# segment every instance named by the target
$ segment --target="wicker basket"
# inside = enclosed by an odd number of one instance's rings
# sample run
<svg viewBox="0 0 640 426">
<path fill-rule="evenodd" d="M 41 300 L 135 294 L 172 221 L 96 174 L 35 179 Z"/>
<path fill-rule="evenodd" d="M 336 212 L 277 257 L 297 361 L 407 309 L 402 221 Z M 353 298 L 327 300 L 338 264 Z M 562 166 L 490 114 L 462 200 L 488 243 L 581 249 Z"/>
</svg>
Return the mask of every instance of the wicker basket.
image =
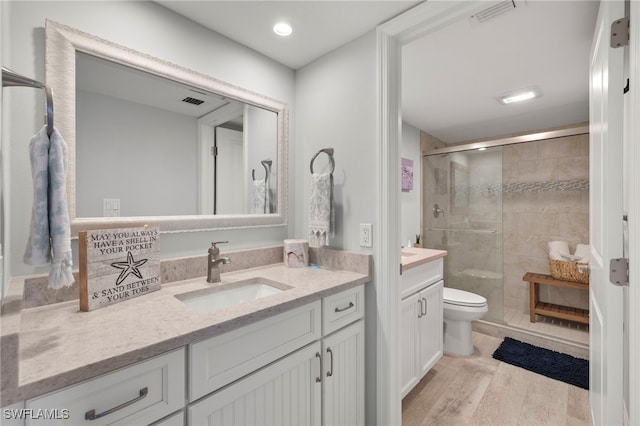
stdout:
<svg viewBox="0 0 640 426">
<path fill-rule="evenodd" d="M 578 282 L 588 284 L 589 282 L 589 272 L 587 263 L 549 259 L 549 265 L 550 273 L 552 277 L 560 280 Z M 584 265 L 580 269 L 579 265 Z"/>
</svg>

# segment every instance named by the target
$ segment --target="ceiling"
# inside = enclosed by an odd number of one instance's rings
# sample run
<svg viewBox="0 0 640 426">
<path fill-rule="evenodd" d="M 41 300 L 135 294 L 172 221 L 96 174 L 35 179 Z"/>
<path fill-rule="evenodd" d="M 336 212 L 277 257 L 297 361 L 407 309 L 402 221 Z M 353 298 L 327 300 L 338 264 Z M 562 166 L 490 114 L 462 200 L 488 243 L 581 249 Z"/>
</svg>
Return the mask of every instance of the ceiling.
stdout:
<svg viewBox="0 0 640 426">
<path fill-rule="evenodd" d="M 480 24 L 466 16 L 403 47 L 402 97 L 404 121 L 448 143 L 506 135 L 514 133 L 556 127 L 588 120 L 588 81 L 589 53 L 599 2 L 592 0 L 580 1 L 514 0 L 516 7 Z M 293 69 L 298 69 L 420 3 L 416 1 L 333 1 L 323 0 L 273 1 L 162 1 L 158 3 L 190 19 Z M 522 104 L 502 105 L 495 99 L 504 93 L 532 86 L 541 89 L 542 97 Z M 270 28 L 280 20 L 289 20 L 295 33 L 287 38 L 276 36 Z M 487 7 L 502 2 L 486 1 Z"/>
<path fill-rule="evenodd" d="M 161 5 L 237 42 L 265 55 L 293 69 L 297 69 L 311 62 L 321 56 L 359 37 L 384 22 L 421 2 L 400 0 L 388 1 L 372 0 L 345 1 L 315 0 L 281 1 L 213 0 L 179 1 L 155 0 Z M 289 37 L 281 37 L 272 32 L 272 26 L 281 21 L 287 21 L 293 28 L 293 34 Z"/>
</svg>

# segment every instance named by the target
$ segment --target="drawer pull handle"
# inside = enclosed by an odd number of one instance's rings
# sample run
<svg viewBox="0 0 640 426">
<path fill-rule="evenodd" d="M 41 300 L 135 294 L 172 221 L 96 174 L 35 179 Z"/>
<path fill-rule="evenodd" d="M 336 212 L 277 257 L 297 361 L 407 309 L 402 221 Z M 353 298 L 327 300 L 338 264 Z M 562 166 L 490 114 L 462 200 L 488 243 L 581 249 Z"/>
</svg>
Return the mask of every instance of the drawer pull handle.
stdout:
<svg viewBox="0 0 640 426">
<path fill-rule="evenodd" d="M 336 307 L 335 310 L 336 313 L 343 312 L 354 307 L 355 306 L 353 302 L 349 302 L 349 303 L 346 307 L 342 308 L 340 308 Z"/>
<path fill-rule="evenodd" d="M 141 400 L 147 396 L 148 392 L 148 388 L 146 387 L 139 390 L 139 396 L 131 400 L 117 406 L 101 413 L 97 414 L 95 413 L 95 409 L 90 410 L 85 413 L 85 420 L 95 420 L 113 413 L 124 408 L 129 406 Z"/>
<path fill-rule="evenodd" d="M 331 377 L 333 374 L 333 353 L 331 349 L 332 348 L 327 348 L 326 352 L 327 351 L 330 355 L 331 357 L 330 360 L 330 369 L 327 373 L 327 377 Z"/>
<path fill-rule="evenodd" d="M 316 377 L 315 382 L 317 383 L 322 381 L 323 368 L 322 367 L 322 357 L 320 353 L 318 352 L 316 352 L 315 356 L 320 359 L 319 360 L 320 373 L 318 377 Z"/>
</svg>

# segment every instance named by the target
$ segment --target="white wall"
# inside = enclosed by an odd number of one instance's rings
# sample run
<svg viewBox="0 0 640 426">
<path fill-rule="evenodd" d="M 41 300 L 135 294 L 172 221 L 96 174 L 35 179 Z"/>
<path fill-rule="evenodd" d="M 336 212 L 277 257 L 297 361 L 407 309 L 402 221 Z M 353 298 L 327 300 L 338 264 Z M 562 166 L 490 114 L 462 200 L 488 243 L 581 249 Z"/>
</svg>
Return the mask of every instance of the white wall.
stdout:
<svg viewBox="0 0 640 426">
<path fill-rule="evenodd" d="M 402 128 L 401 157 L 413 160 L 413 189 L 409 190 L 403 190 L 400 195 L 401 205 L 401 241 L 404 246 L 407 246 L 409 240 L 415 245 L 416 235 L 420 235 L 421 219 L 421 201 L 422 179 L 422 164 L 420 142 L 420 130 L 406 123 L 403 123 Z"/>
<path fill-rule="evenodd" d="M 120 198 L 120 216 L 185 215 L 197 215 L 197 124 L 195 118 L 109 96 L 78 90 L 76 97 L 76 141 L 76 213 L 78 217 L 103 217 L 103 198 Z M 136 176 L 136 181 L 132 182 L 131 176 Z"/>
<path fill-rule="evenodd" d="M 178 15 L 152 2 L 113 2 L 85 1 L 62 2 L 50 1 L 36 2 L 10 2 L 2 11 L 11 15 L 3 18 L 2 35 L 10 38 L 11 50 L 3 53 L 2 64 L 30 77 L 44 81 L 44 55 L 45 49 L 44 30 L 45 20 L 49 19 L 131 48 L 285 102 L 294 110 L 294 74 L 292 70 Z M 11 171 L 4 170 L 9 176 L 10 201 L 7 206 L 10 217 L 10 247 L 4 248 L 11 251 L 11 276 L 47 272 L 46 268 L 34 268 L 22 264 L 21 259 L 28 233 L 29 219 L 33 196 L 27 149 L 30 138 L 43 125 L 44 97 L 41 91 L 15 87 L 11 101 L 4 111 L 4 118 L 11 117 L 11 132 L 3 132 L 3 143 L 9 144 Z M 288 236 L 295 222 L 295 214 L 290 214 L 289 227 L 169 234 L 163 234 L 161 257 L 166 258 L 206 253 L 211 240 L 229 240 L 230 244 L 225 249 L 265 246 L 278 243 Z M 289 211 L 293 213 L 293 197 L 289 197 Z M 290 112 L 290 123 L 294 123 L 294 116 Z M 290 137 L 290 147 L 296 143 Z"/>
<path fill-rule="evenodd" d="M 336 166 L 334 174 L 336 211 L 336 237 L 330 241 L 333 248 L 371 253 L 371 249 L 359 248 L 359 223 L 375 223 L 378 199 L 377 178 L 379 156 L 377 150 L 376 33 L 372 31 L 362 37 L 328 54 L 297 71 L 296 88 L 296 121 L 295 135 L 298 142 L 295 154 L 295 179 L 296 215 L 301 219 L 296 222 L 295 237 L 308 238 L 308 208 L 310 177 L 309 163 L 312 156 L 322 148 L 333 147 Z M 366 297 L 366 410 L 366 425 L 376 424 L 376 282 L 374 277 L 373 284 L 367 286 Z M 323 153 L 314 165 L 314 171 L 319 172 L 326 170 L 326 158 Z M 377 244 L 376 235 L 373 235 L 373 244 Z"/>
<path fill-rule="evenodd" d="M 296 236 L 306 238 L 308 234 L 308 207 L 310 176 L 309 164 L 312 156 L 322 148 L 333 147 L 336 167 L 334 174 L 336 213 L 336 237 L 331 240 L 331 247 L 349 250 L 359 250 L 359 223 L 371 223 L 375 222 L 377 194 L 376 183 L 377 158 L 376 109 L 376 40 L 374 31 L 298 70 L 296 85 L 296 139 L 301 145 L 296 157 L 296 199 L 302 218 L 296 226 Z M 315 162 L 314 171 L 319 172 L 325 171 L 326 157 L 323 153 Z"/>
</svg>

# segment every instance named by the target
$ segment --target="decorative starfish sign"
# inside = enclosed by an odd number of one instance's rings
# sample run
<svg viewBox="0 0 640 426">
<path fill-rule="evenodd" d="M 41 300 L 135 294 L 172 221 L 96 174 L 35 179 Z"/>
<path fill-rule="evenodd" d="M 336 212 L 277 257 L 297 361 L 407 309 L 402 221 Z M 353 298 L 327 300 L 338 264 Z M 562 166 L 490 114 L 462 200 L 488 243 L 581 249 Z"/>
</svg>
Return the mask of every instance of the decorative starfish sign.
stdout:
<svg viewBox="0 0 640 426">
<path fill-rule="evenodd" d="M 128 251 L 127 260 L 126 262 L 115 262 L 111 263 L 111 266 L 122 270 L 116 281 L 116 285 L 120 284 L 131 274 L 133 274 L 140 279 L 144 278 L 138 268 L 139 267 L 146 263 L 148 259 L 143 259 L 136 261 L 134 260 L 133 255 L 130 250 Z"/>
</svg>

